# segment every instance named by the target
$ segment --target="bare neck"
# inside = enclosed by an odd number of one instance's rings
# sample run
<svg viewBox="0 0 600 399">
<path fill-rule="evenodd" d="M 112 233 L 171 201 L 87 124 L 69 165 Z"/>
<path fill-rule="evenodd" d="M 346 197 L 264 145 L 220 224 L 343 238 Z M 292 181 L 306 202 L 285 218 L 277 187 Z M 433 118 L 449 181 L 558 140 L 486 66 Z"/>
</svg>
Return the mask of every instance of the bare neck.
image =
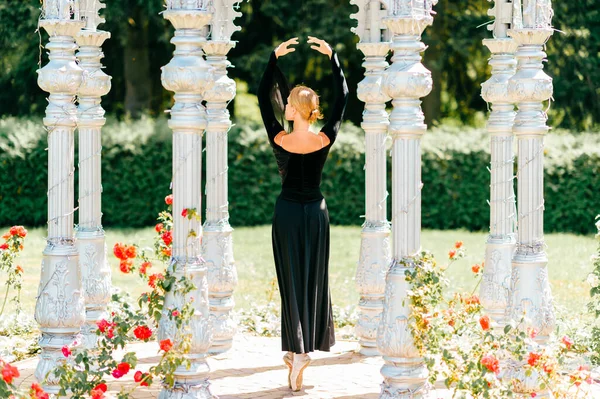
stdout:
<svg viewBox="0 0 600 399">
<path fill-rule="evenodd" d="M 298 117 L 294 118 L 294 127 L 293 131 L 296 132 L 309 132 L 310 130 L 310 124 L 308 120 L 301 118 Z"/>
</svg>

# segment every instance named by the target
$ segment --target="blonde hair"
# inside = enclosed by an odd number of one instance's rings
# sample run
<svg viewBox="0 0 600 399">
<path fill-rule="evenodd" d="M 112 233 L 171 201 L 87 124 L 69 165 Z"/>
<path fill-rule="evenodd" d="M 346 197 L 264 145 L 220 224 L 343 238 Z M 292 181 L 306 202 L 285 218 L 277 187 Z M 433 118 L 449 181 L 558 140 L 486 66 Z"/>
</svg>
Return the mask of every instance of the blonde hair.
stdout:
<svg viewBox="0 0 600 399">
<path fill-rule="evenodd" d="M 319 106 L 319 96 L 310 88 L 302 85 L 298 85 L 291 90 L 290 95 L 290 104 L 304 117 L 312 124 L 318 119 L 324 119 Z"/>
</svg>

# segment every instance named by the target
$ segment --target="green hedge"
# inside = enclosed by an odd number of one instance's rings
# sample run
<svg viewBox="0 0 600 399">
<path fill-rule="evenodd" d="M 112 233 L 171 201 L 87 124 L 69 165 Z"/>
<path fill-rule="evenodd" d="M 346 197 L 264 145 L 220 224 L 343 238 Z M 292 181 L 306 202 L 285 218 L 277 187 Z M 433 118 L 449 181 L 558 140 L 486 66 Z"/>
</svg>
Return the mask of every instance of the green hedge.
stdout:
<svg viewBox="0 0 600 399">
<path fill-rule="evenodd" d="M 138 227 L 154 224 L 156 213 L 164 207 L 163 198 L 170 192 L 171 156 L 171 135 L 165 120 L 144 119 L 132 122 L 109 121 L 103 131 L 103 221 L 105 226 Z M 425 134 L 422 147 L 423 166 L 422 179 L 424 184 L 422 200 L 423 227 L 445 229 L 465 228 L 471 230 L 487 230 L 489 221 L 489 208 L 486 201 L 489 195 L 489 162 L 488 135 L 480 129 L 437 128 Z M 600 209 L 600 136 L 592 133 L 572 134 L 553 132 L 546 137 L 545 180 L 545 231 L 592 233 L 594 217 Z M 46 220 L 47 158 L 47 140 L 40 120 L 0 119 L 0 225 L 21 224 L 31 226 L 44 224 Z M 229 149 L 229 190 L 231 222 L 233 226 L 268 224 L 271 220 L 273 207 L 280 184 L 275 162 L 262 128 L 254 122 L 233 126 L 230 132 Z M 363 134 L 360 128 L 345 123 L 324 170 L 322 190 L 326 196 L 332 224 L 362 224 L 364 211 L 364 153 Z M 391 214 L 391 205 L 388 197 L 388 210 Z"/>
</svg>

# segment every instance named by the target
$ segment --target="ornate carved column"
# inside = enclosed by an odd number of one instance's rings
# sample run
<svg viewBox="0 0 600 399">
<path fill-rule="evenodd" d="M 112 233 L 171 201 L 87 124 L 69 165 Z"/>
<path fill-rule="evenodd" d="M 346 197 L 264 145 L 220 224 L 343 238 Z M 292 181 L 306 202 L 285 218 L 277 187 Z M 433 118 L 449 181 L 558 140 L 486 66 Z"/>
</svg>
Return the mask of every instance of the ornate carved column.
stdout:
<svg viewBox="0 0 600 399">
<path fill-rule="evenodd" d="M 393 101 L 393 110 L 390 117 L 389 131 L 393 138 L 392 161 L 392 179 L 393 217 L 392 221 L 393 257 L 386 279 L 385 304 L 381 323 L 379 327 L 377 343 L 385 363 L 381 370 L 384 379 L 380 398 L 423 398 L 426 390 L 427 369 L 413 341 L 408 323 L 410 314 L 406 293 L 411 286 L 405 279 L 405 271 L 415 267 L 414 260 L 420 250 L 421 212 L 421 163 L 420 140 L 426 129 L 419 98 L 427 95 L 432 89 L 431 73 L 421 63 L 420 53 L 426 49 L 421 40 L 421 35 L 425 28 L 433 22 L 432 7 L 436 2 L 428 0 L 418 3 L 408 0 L 394 3 L 384 21 L 393 34 L 391 47 L 394 54 L 391 65 L 384 73 L 383 90 Z"/>
<path fill-rule="evenodd" d="M 516 70 L 516 61 L 514 55 L 517 45 L 506 33 L 511 20 L 512 4 L 506 0 L 499 0 L 488 14 L 495 17 L 495 22 L 487 27 L 494 32 L 494 39 L 484 39 L 482 43 L 490 49 L 492 56 L 489 62 L 492 67 L 492 77 L 482 84 L 482 96 L 485 101 L 493 104 L 487 127 L 490 137 L 491 162 L 490 169 L 491 178 L 490 189 L 490 233 L 486 243 L 485 264 L 480 292 L 481 303 L 493 321 L 494 327 L 501 329 L 504 325 L 503 321 L 508 299 L 510 284 L 511 264 L 516 241 L 516 212 L 513 179 L 514 156 L 512 127 L 515 115 L 513 104 L 508 96 L 508 81 Z"/>
<path fill-rule="evenodd" d="M 86 310 L 86 322 L 82 329 L 85 348 L 92 348 L 96 346 L 97 339 L 96 330 L 96 322 L 106 317 L 106 308 L 111 296 L 111 271 L 106 254 L 105 235 L 102 225 L 101 198 L 102 189 L 101 174 L 101 129 L 106 120 L 104 116 L 105 112 L 101 105 L 101 97 L 109 93 L 112 79 L 102 71 L 101 59 L 103 55 L 101 46 L 110 36 L 109 32 L 97 30 L 98 25 L 106 21 L 97 14 L 105 5 L 96 0 L 80 0 L 81 19 L 87 24 L 79 33 L 76 38 L 79 48 L 77 55 L 79 64 L 84 70 L 84 80 L 78 91 L 79 114 L 78 128 L 79 136 L 79 223 L 76 234 L 79 253 Z"/>
<path fill-rule="evenodd" d="M 77 121 L 77 107 L 72 103 L 82 81 L 83 70 L 77 65 L 74 53 L 77 48 L 74 38 L 84 25 L 79 19 L 78 2 L 51 0 L 43 2 L 42 17 L 38 25 L 47 31 L 50 37 L 46 47 L 49 51 L 49 63 L 38 71 L 38 84 L 45 91 L 50 93 L 45 117 L 43 121 L 48 133 L 48 230 L 47 245 L 43 253 L 40 282 L 35 311 L 35 319 L 39 324 L 42 335 L 39 343 L 42 349 L 35 376 L 49 394 L 59 392 L 58 381 L 50 372 L 65 358 L 60 349 L 66 345 L 73 346 L 80 338 L 79 333 L 85 318 L 84 298 L 82 290 L 78 251 L 74 243 L 73 219 L 74 207 L 74 132 Z"/>
<path fill-rule="evenodd" d="M 543 138 L 549 128 L 546 124 L 547 117 L 543 102 L 550 99 L 552 92 L 552 79 L 543 72 L 543 61 L 546 55 L 542 48 L 552 34 L 551 23 L 552 11 L 550 0 L 530 0 L 523 3 L 516 1 L 514 7 L 512 28 L 507 32 L 518 44 L 516 56 L 518 62 L 516 74 L 508 81 L 508 94 L 518 107 L 513 129 L 518 141 L 517 193 L 518 197 L 518 227 L 517 248 L 512 263 L 511 288 L 507 316 L 513 319 L 520 320 L 525 311 L 528 322 L 528 327 L 537 329 L 536 341 L 541 344 L 546 343 L 555 323 L 553 304 L 548 278 L 543 226 L 544 200 L 543 196 L 544 152 Z M 543 398 L 552 397 L 548 391 L 538 386 L 540 382 L 536 375 L 526 377 L 522 368 L 516 377 L 522 382 L 516 386 L 516 392 L 523 393 L 536 392 L 538 396 Z"/>
<path fill-rule="evenodd" d="M 202 257 L 200 240 L 202 227 L 199 218 L 182 216 L 183 209 L 195 210 L 200 215 L 201 202 L 202 134 L 207 125 L 205 108 L 201 104 L 205 92 L 212 87 L 212 69 L 202 57 L 202 47 L 206 42 L 203 28 L 210 23 L 212 15 L 203 1 L 167 1 L 167 8 L 163 15 L 176 29 L 174 38 L 170 41 L 176 46 L 173 58 L 168 65 L 162 67 L 162 84 L 167 90 L 174 91 L 175 104 L 171 110 L 169 125 L 173 132 L 173 244 L 170 269 L 178 280 L 185 276 L 192 281 L 197 289 L 185 296 L 171 291 L 167 294 L 158 333 L 158 340 L 170 339 L 177 345 L 182 337 L 176 330 L 175 320 L 170 317 L 171 311 L 190 302 L 194 304 L 194 314 L 188 326 L 192 333 L 190 353 L 186 356 L 191 360 L 191 367 L 180 366 L 175 373 L 175 386 L 171 389 L 162 389 L 159 399 L 179 398 L 212 398 L 209 388 L 208 376 L 210 371 L 206 360 L 211 342 L 211 331 L 209 319 L 208 292 L 206 265 Z"/>
<path fill-rule="evenodd" d="M 232 228 L 229 223 L 228 202 L 228 132 L 231 126 L 230 115 L 226 105 L 236 96 L 236 83 L 227 76 L 227 67 L 231 65 L 227 58 L 227 54 L 237 43 L 230 40 L 232 33 L 241 29 L 233 24 L 233 20 L 242 14 L 233 10 L 233 6 L 240 0 L 216 0 L 213 5 L 214 9 L 211 38 L 203 47 L 208 64 L 215 67 L 215 80 L 213 89 L 206 92 L 205 96 L 208 121 L 206 141 L 207 174 L 206 191 L 207 199 L 206 220 L 203 227 L 202 251 L 208 268 L 209 300 L 213 326 L 213 339 L 210 353 L 222 353 L 231 348 L 233 337 L 236 331 L 236 326 L 231 314 L 234 305 L 233 292 L 237 284 L 237 276 L 233 254 Z"/>
<path fill-rule="evenodd" d="M 383 310 L 385 283 L 385 276 L 390 263 L 390 247 L 389 243 L 390 225 L 387 220 L 386 155 L 386 146 L 389 117 L 384 104 L 391 99 L 382 91 L 383 71 L 388 65 L 386 58 L 390 46 L 388 42 L 382 42 L 382 18 L 386 16 L 387 10 L 381 10 L 381 0 L 355 0 L 351 2 L 359 7 L 359 12 L 350 16 L 358 20 L 358 27 L 352 29 L 362 40 L 357 46 L 365 55 L 363 66 L 365 70 L 365 77 L 358 85 L 357 96 L 365 105 L 361 127 L 365 132 L 365 172 L 366 184 L 365 191 L 366 213 L 361 235 L 361 250 L 356 275 L 356 283 L 360 294 L 359 307 L 359 317 L 355 332 L 359 338 L 360 353 L 368 356 L 379 355 L 376 341 L 378 328 Z"/>
</svg>

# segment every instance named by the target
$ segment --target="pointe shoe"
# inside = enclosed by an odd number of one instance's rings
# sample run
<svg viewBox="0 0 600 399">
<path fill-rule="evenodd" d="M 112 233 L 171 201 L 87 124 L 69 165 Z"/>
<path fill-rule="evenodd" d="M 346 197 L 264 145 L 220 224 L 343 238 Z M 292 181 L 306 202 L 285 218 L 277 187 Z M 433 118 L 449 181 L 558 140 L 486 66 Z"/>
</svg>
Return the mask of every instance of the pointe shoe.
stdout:
<svg viewBox="0 0 600 399">
<path fill-rule="evenodd" d="M 290 377 L 291 389 L 296 392 L 302 390 L 303 378 L 303 373 L 310 363 L 312 359 L 306 354 L 295 354 Z"/>
<path fill-rule="evenodd" d="M 284 362 L 287 366 L 289 370 L 288 375 L 288 387 L 292 389 L 291 382 L 291 376 L 293 364 L 293 353 L 291 352 L 287 352 L 283 357 Z"/>
</svg>

